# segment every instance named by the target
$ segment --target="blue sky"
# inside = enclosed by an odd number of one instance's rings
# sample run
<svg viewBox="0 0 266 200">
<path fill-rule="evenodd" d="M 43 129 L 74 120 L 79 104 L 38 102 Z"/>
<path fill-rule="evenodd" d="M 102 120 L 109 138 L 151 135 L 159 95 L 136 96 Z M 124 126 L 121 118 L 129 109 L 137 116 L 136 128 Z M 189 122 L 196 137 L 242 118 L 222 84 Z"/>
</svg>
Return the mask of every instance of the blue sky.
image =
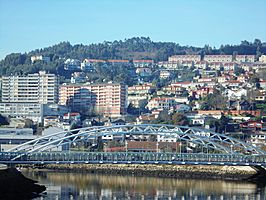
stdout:
<svg viewBox="0 0 266 200">
<path fill-rule="evenodd" d="M 96 43 L 106 41 L 121 40 L 135 36 L 148 36 L 154 41 L 170 41 L 185 45 L 203 46 L 207 44 L 218 47 L 222 44 L 237 44 L 244 40 L 252 41 L 256 38 L 266 41 L 266 0 L 155 0 L 48 0 L 0 0 L 0 60 L 6 55 L 13 52 L 19 52 L 23 53 L 32 50 L 49 46 L 64 41 L 68 41 L 74 44 L 84 43 L 82 44 Z"/>
</svg>

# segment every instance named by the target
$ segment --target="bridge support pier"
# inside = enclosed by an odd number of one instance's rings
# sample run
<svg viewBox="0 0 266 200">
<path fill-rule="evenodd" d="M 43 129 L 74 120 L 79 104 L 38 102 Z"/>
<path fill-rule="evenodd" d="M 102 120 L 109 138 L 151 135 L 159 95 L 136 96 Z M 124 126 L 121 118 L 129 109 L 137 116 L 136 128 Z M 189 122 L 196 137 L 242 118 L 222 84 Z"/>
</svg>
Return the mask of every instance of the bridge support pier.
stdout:
<svg viewBox="0 0 266 200">
<path fill-rule="evenodd" d="M 264 167 L 260 166 L 253 166 L 252 168 L 257 171 L 257 173 L 249 178 L 247 179 L 250 181 L 259 183 L 264 185 L 265 187 L 266 183 L 266 169 Z"/>
<path fill-rule="evenodd" d="M 257 171 L 257 172 L 261 174 L 265 174 L 266 176 L 266 169 L 264 167 L 260 166 L 253 166 L 252 168 Z"/>
</svg>

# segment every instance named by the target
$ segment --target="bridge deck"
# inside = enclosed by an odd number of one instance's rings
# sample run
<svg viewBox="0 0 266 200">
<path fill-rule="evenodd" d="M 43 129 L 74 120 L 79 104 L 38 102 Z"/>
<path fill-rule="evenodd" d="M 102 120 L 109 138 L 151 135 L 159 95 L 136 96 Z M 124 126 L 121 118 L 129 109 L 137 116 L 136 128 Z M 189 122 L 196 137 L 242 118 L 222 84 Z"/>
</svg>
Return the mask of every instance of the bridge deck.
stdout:
<svg viewBox="0 0 266 200">
<path fill-rule="evenodd" d="M 266 166 L 266 155 L 255 155 L 223 154 L 207 154 L 185 153 L 168 153 L 134 152 L 43 152 L 35 153 L 7 152 L 0 152 L 0 163 L 7 164 L 86 164 L 90 163 L 101 164 L 107 163 L 112 164 L 170 164 L 193 165 L 218 165 L 247 166 Z"/>
</svg>

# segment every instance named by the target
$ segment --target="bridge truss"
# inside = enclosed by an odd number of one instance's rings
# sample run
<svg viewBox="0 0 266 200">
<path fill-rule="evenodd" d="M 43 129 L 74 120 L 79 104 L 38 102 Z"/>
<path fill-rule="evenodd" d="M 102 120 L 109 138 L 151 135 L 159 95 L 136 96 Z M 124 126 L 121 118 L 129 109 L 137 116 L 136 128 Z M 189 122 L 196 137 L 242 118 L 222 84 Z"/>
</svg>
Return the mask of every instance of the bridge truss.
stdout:
<svg viewBox="0 0 266 200">
<path fill-rule="evenodd" d="M 95 141 L 103 136 L 120 136 L 125 139 L 134 136 L 142 135 L 143 136 L 155 136 L 159 135 L 165 138 L 176 138 L 181 143 L 192 143 L 196 146 L 200 146 L 225 154 L 245 154 L 245 153 L 261 155 L 266 155 L 265 152 L 253 146 L 242 141 L 224 134 L 220 134 L 209 130 L 197 128 L 172 125 L 150 124 L 142 124 L 138 125 L 129 125 L 107 126 L 103 126 L 84 128 L 50 134 L 51 135 L 46 135 L 17 146 L 9 150 L 9 152 L 23 152 L 29 155 L 32 154 L 42 152 L 46 152 L 65 145 L 75 145 L 81 142 Z"/>
</svg>

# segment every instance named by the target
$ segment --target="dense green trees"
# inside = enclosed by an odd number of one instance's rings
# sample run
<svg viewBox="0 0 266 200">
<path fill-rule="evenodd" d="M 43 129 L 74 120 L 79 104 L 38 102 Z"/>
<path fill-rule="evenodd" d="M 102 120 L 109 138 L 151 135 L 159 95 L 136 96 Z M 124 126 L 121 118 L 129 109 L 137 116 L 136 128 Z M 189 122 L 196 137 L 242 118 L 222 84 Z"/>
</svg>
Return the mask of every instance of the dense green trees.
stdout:
<svg viewBox="0 0 266 200">
<path fill-rule="evenodd" d="M 215 128 L 215 132 L 222 133 L 226 132 L 226 127 L 230 120 L 229 118 L 222 113 L 221 118 L 219 119 L 214 119 L 214 118 L 206 122 L 207 125 L 210 125 L 211 128 Z"/>
<path fill-rule="evenodd" d="M 186 126 L 190 123 L 189 122 L 188 118 L 184 115 L 180 113 L 174 113 L 172 116 L 172 124 L 178 125 L 181 126 Z"/>
<path fill-rule="evenodd" d="M 25 54 L 17 53 L 13 53 L 6 56 L 0 63 L 0 75 L 22 74 L 33 73 L 39 70 L 43 70 L 44 69 L 53 73 L 57 73 L 60 75 L 64 75 L 64 71 L 62 71 L 64 58 L 73 58 L 81 60 L 86 58 L 107 59 L 126 59 L 130 60 L 135 59 L 153 59 L 156 61 L 160 61 L 167 60 L 168 57 L 175 54 L 199 54 L 203 55 L 208 54 L 250 54 L 257 55 L 266 54 L 266 44 L 257 39 L 253 42 L 243 41 L 238 45 L 222 45 L 218 50 L 207 45 L 205 47 L 201 48 L 189 46 L 180 46 L 179 44 L 172 42 L 154 42 L 148 37 L 133 37 L 133 38 L 111 42 L 102 42 L 104 43 L 86 45 L 80 44 L 72 45 L 68 42 L 62 42 L 53 46 L 41 49 L 38 49 Z M 40 54 L 45 56 L 49 56 L 52 61 L 48 63 L 44 62 L 38 62 L 31 64 L 30 56 Z"/>
<path fill-rule="evenodd" d="M 130 86 L 134 84 L 136 84 L 135 73 L 135 71 L 132 66 L 128 65 L 121 65 L 117 66 L 101 64 L 96 64 L 95 67 L 95 71 L 90 73 L 87 73 L 87 81 L 97 83 L 113 81 L 116 82 L 123 82 Z"/>
<path fill-rule="evenodd" d="M 0 114 L 0 126 L 3 125 L 8 125 L 9 123 L 9 119 L 6 117 Z"/>
<path fill-rule="evenodd" d="M 176 112 L 174 113 L 169 114 L 167 110 L 165 110 L 161 112 L 158 117 L 154 122 L 154 123 L 169 124 L 173 124 L 181 126 L 185 126 L 189 125 L 189 121 L 187 117 L 184 114 Z"/>
<path fill-rule="evenodd" d="M 201 108 L 203 110 L 222 110 L 226 108 L 226 99 L 221 93 L 219 90 L 214 90 L 214 92 L 208 95 L 202 99 Z"/>
</svg>

